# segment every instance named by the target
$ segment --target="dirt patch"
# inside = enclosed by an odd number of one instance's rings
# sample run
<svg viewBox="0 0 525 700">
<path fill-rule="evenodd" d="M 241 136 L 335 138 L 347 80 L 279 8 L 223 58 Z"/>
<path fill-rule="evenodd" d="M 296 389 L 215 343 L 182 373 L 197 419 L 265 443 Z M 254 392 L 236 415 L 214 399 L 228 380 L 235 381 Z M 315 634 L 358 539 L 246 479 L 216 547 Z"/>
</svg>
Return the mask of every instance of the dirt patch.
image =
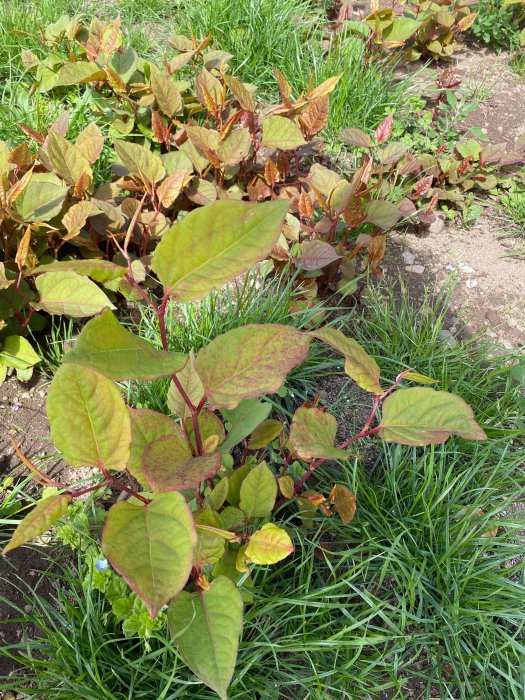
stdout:
<svg viewBox="0 0 525 700">
<path fill-rule="evenodd" d="M 16 454 L 12 443 L 13 439 L 29 458 L 37 461 L 43 458 L 49 458 L 45 471 L 51 476 L 57 473 L 64 464 L 58 459 L 49 459 L 55 451 L 49 436 L 49 430 L 45 408 L 48 382 L 41 376 L 35 376 L 30 383 L 21 383 L 14 377 L 10 377 L 0 387 L 0 476 L 8 473 L 20 464 L 20 460 Z"/>
<path fill-rule="evenodd" d="M 431 282 L 438 288 L 451 276 L 456 279 L 456 286 L 452 296 L 450 311 L 461 324 L 468 335 L 480 332 L 500 343 L 507 349 L 518 348 L 525 345 L 525 262 L 508 256 L 508 239 L 499 240 L 497 236 L 500 232 L 495 215 L 489 210 L 485 210 L 484 214 L 475 226 L 466 229 L 454 221 L 446 223 L 441 231 L 424 237 L 409 233 L 393 235 L 391 251 L 386 266 L 387 273 L 398 272 L 408 278 L 409 286 L 416 297 Z"/>
<path fill-rule="evenodd" d="M 518 136 L 525 132 L 525 124 L 523 118 L 525 111 L 525 86 L 523 80 L 509 68 L 509 52 L 497 53 L 488 48 L 473 48 L 463 45 L 456 58 L 456 69 L 459 75 L 463 76 L 466 82 L 490 89 L 490 96 L 474 109 L 464 122 L 466 127 L 481 127 L 491 143 L 506 143 L 511 145 Z"/>
<path fill-rule="evenodd" d="M 0 556 L 0 646 L 4 648 L 19 642 L 25 637 L 34 639 L 38 635 L 38 631 L 31 625 L 21 624 L 17 619 L 31 612 L 29 600 L 29 594 L 34 595 L 51 602 L 55 592 L 53 579 L 41 573 L 52 570 L 53 564 L 36 549 L 25 547 L 14 551 L 7 556 Z M 16 661 L 0 655 L 0 677 L 4 677 L 19 667 Z M 10 601 L 10 605 L 3 602 L 3 597 Z M 0 692 L 0 699 L 8 694 Z M 19 575 L 24 580 L 16 580 Z"/>
</svg>

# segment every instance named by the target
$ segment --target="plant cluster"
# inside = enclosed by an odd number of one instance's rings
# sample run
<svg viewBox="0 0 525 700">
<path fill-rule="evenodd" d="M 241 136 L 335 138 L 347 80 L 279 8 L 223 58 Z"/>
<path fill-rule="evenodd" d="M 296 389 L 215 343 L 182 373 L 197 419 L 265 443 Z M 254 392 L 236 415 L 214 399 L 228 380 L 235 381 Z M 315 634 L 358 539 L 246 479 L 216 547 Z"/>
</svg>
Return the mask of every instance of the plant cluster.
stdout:
<svg viewBox="0 0 525 700">
<path fill-rule="evenodd" d="M 525 7 L 520 0 L 479 0 L 477 7 L 477 16 L 472 28 L 473 35 L 480 41 L 500 49 L 515 50 L 522 44 L 525 37 L 525 29 L 521 29 L 525 21 Z"/>
<path fill-rule="evenodd" d="M 471 11 L 470 6 L 476 3 L 476 0 L 441 0 L 437 2 L 430 0 L 414 0 L 410 2 L 394 0 L 391 7 L 378 8 L 378 3 L 365 21 L 370 30 L 369 41 L 373 47 L 381 49 L 403 49 L 407 60 L 416 60 L 423 56 L 428 56 L 434 59 L 449 59 L 456 49 L 458 36 L 472 26 L 476 18 L 476 13 Z"/>
<path fill-rule="evenodd" d="M 358 343 L 331 326 L 307 332 L 277 324 L 251 324 L 229 331 L 190 355 L 168 351 L 165 311 L 170 298 L 181 301 L 198 299 L 247 271 L 277 244 L 289 205 L 288 201 L 253 203 L 226 200 L 209 204 L 189 213 L 160 239 L 150 264 L 165 290 L 158 306 L 136 278 L 126 241 L 122 250 L 128 264 L 124 269 L 127 282 L 156 312 L 164 349 L 160 351 L 122 326 L 105 302 L 84 286 L 100 261 L 90 261 L 91 269 L 73 272 L 64 261 L 42 275 L 43 304 L 66 282 L 78 306 L 95 304 L 97 315 L 87 323 L 50 384 L 47 409 L 53 443 L 72 467 L 90 466 L 99 472 L 94 484 L 79 489 L 50 479 L 18 451 L 39 482 L 58 490 L 42 499 L 18 526 L 4 553 L 44 533 L 65 514 L 73 499 L 111 487 L 128 498 L 111 500 L 102 535 L 102 550 L 109 561 L 145 605 L 153 619 L 165 607 L 174 642 L 184 662 L 207 685 L 224 698 L 234 670 L 243 621 L 243 597 L 237 585 L 241 578 L 249 589 L 252 567 L 275 564 L 291 555 L 295 547 L 288 531 L 276 522 L 281 508 L 296 507 L 306 524 L 318 510 L 330 517 L 337 513 L 345 525 L 353 519 L 356 506 L 354 494 L 343 484 L 334 483 L 327 495 L 307 487 L 309 477 L 326 462 L 353 458 L 349 446 L 374 434 L 388 442 L 417 446 L 442 443 L 454 434 L 473 441 L 487 438 L 461 397 L 425 386 L 399 388 L 404 379 L 428 385 L 434 381 L 413 371 L 402 372 L 388 389 L 381 386 L 379 365 Z M 337 418 L 310 401 L 297 408 L 288 427 L 270 417 L 271 404 L 260 399 L 279 390 L 291 369 L 303 363 L 314 340 L 323 342 L 344 356 L 346 374 L 374 398 L 369 418 L 360 431 L 336 446 Z M 126 407 L 119 385 L 123 381 L 148 380 L 171 376 L 167 403 L 174 418 L 146 409 Z"/>
</svg>

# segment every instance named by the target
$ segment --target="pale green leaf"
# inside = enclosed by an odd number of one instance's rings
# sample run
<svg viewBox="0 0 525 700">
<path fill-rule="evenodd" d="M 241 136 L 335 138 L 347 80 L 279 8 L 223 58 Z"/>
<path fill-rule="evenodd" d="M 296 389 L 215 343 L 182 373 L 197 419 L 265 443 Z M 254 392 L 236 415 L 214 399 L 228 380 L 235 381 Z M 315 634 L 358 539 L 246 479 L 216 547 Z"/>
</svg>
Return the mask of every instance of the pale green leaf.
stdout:
<svg viewBox="0 0 525 700">
<path fill-rule="evenodd" d="M 180 353 L 158 350 L 148 341 L 125 329 L 109 310 L 88 322 L 83 328 L 74 348 L 64 356 L 64 362 L 77 364 L 89 367 L 116 381 L 131 379 L 149 380 L 170 375 L 181 370 L 187 362 L 187 357 Z"/>
<path fill-rule="evenodd" d="M 198 406 L 204 395 L 204 387 L 195 366 L 195 357 L 192 349 L 189 356 L 187 363 L 182 369 L 176 372 L 176 376 L 183 390 L 188 398 L 195 407 Z M 168 390 L 167 401 L 169 410 L 176 416 L 183 420 L 190 415 L 190 410 L 176 384 L 172 381 Z"/>
<path fill-rule="evenodd" d="M 148 445 L 158 439 L 167 435 L 180 434 L 181 430 L 180 426 L 172 419 L 165 415 L 155 411 L 146 409 L 134 409 L 128 407 L 130 415 L 131 438 L 130 453 L 128 464 L 128 471 L 143 485 L 149 485 L 142 471 L 142 462 L 144 451 Z"/>
<path fill-rule="evenodd" d="M 386 398 L 383 404 L 383 413 L 378 434 L 383 439 L 403 444 L 418 446 L 443 443 L 453 434 L 469 440 L 486 440 L 486 435 L 476 422 L 471 408 L 463 399 L 454 394 L 425 387 L 413 387 L 398 390 Z"/>
<path fill-rule="evenodd" d="M 28 184 L 16 200 L 14 208 L 20 217 L 26 222 L 48 222 L 61 212 L 68 190 L 61 180 L 53 173 L 33 173 Z"/>
<path fill-rule="evenodd" d="M 251 433 L 250 440 L 248 444 L 248 449 L 254 450 L 263 448 L 271 442 L 281 434 L 283 430 L 283 426 L 278 420 L 268 419 L 259 424 Z"/>
<path fill-rule="evenodd" d="M 45 311 L 51 314 L 62 314 L 74 317 L 83 317 L 95 315 L 106 308 L 115 308 L 101 289 L 89 279 L 72 271 L 65 272 L 48 272 L 36 278 L 35 283 L 40 296 L 39 302 L 32 302 L 32 306 L 36 309 Z"/>
<path fill-rule="evenodd" d="M 59 87 L 76 85 L 83 83 L 106 80 L 106 72 L 94 63 L 82 61 L 76 62 L 68 62 L 62 66 L 54 83 L 54 87 Z"/>
<path fill-rule="evenodd" d="M 249 519 L 256 517 L 263 517 L 270 514 L 275 504 L 275 500 L 277 495 L 277 482 L 274 475 L 265 462 L 262 462 L 250 471 L 242 482 L 240 489 L 240 502 L 239 506 Z"/>
<path fill-rule="evenodd" d="M 278 238 L 289 203 L 280 201 L 253 204 L 234 201 L 220 201 L 192 211 L 166 233 L 158 245 L 153 256 L 152 267 L 166 290 L 179 301 L 197 300 L 253 267 L 258 262 L 268 255 Z"/>
<path fill-rule="evenodd" d="M 15 530 L 10 540 L 3 551 L 4 555 L 8 552 L 34 539 L 45 532 L 67 512 L 68 505 L 73 498 L 68 494 L 57 494 L 59 495 L 50 496 L 38 502 L 30 512 L 20 523 Z"/>
<path fill-rule="evenodd" d="M 24 338 L 20 336 L 8 336 L 2 342 L 0 339 L 0 362 L 5 366 L 23 370 L 33 366 L 41 361 L 40 357 L 33 349 L 30 343 Z"/>
<path fill-rule="evenodd" d="M 250 561 L 255 564 L 263 565 L 274 564 L 286 558 L 293 552 L 294 548 L 293 544 L 287 532 L 273 523 L 266 523 L 256 532 L 252 535 L 245 551 L 245 557 Z"/>
<path fill-rule="evenodd" d="M 349 458 L 348 453 L 341 449 L 334 447 L 337 428 L 337 421 L 334 416 L 315 407 L 308 408 L 300 407 L 295 412 L 290 430 L 290 442 L 296 454 L 307 461 L 316 458 L 335 459 L 344 460 Z"/>
<path fill-rule="evenodd" d="M 379 395 L 384 393 L 379 381 L 380 377 L 380 369 L 376 362 L 364 349 L 358 342 L 353 339 L 346 337 L 340 330 L 330 327 L 325 327 L 309 333 L 314 337 L 319 339 L 331 346 L 345 356 L 345 372 L 349 376 L 364 390 Z"/>
<path fill-rule="evenodd" d="M 160 181 L 166 174 L 160 156 L 152 152 L 147 148 L 139 144 L 126 141 L 118 140 L 114 142 L 115 150 L 120 160 L 128 170 L 131 176 L 143 182 L 148 186 Z"/>
<path fill-rule="evenodd" d="M 121 278 L 126 272 L 126 268 L 118 265 L 108 260 L 98 259 L 77 259 L 71 260 L 56 261 L 52 263 L 39 266 L 30 271 L 32 276 L 48 272 L 76 272 L 77 274 L 89 277 L 99 283 L 103 283 Z"/>
<path fill-rule="evenodd" d="M 266 117 L 263 121 L 262 130 L 262 145 L 268 149 L 294 150 L 306 144 L 306 142 L 298 125 L 290 119 L 276 115 Z"/>
<path fill-rule="evenodd" d="M 91 182 L 93 174 L 89 161 L 87 159 L 79 149 L 65 138 L 53 130 L 48 133 L 46 154 L 54 171 L 67 182 L 71 185 L 75 185 L 83 175 L 87 176 Z"/>
<path fill-rule="evenodd" d="M 172 635 L 181 657 L 198 678 L 217 693 L 222 700 L 227 700 L 227 690 L 234 672 L 240 636 L 242 631 L 243 605 L 241 594 L 232 581 L 224 576 L 218 576 L 208 590 L 191 593 L 183 591 L 171 602 L 168 612 L 168 619 Z"/>
<path fill-rule="evenodd" d="M 74 467 L 104 465 L 107 469 L 124 470 L 129 460 L 131 435 L 129 413 L 121 394 L 116 385 L 105 377 L 89 368 L 71 364 L 64 364 L 58 370 L 51 383 L 47 400 L 47 412 L 51 430 L 51 437 L 57 449 L 62 452 L 65 460 Z"/>
<path fill-rule="evenodd" d="M 148 505 L 138 505 L 124 501 L 117 502 L 109 511 L 103 533 L 102 542 L 103 551 L 114 567 L 146 605 L 152 617 L 171 599 L 179 593 L 187 582 L 191 570 L 197 537 L 191 512 L 182 494 L 173 492 L 155 495 Z"/>
</svg>

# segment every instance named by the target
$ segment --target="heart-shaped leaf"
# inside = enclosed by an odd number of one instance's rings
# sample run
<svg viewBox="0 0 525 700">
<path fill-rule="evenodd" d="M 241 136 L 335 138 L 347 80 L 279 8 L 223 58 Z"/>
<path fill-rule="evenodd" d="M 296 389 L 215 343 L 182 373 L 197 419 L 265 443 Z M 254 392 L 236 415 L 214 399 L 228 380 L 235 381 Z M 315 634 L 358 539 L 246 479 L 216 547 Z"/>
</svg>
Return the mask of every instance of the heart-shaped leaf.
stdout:
<svg viewBox="0 0 525 700">
<path fill-rule="evenodd" d="M 124 501 L 118 502 L 110 508 L 102 535 L 102 548 L 109 561 L 146 605 L 152 617 L 156 617 L 162 606 L 179 593 L 187 582 L 191 570 L 197 537 L 191 512 L 183 496 L 176 492 L 157 494 L 146 506 Z"/>
<path fill-rule="evenodd" d="M 305 145 L 306 143 L 300 128 L 294 121 L 285 117 L 274 115 L 265 118 L 263 121 L 262 132 L 262 145 L 268 149 L 293 150 Z"/>
<path fill-rule="evenodd" d="M 378 434 L 381 438 L 402 444 L 418 446 L 443 443 L 453 434 L 469 440 L 486 440 L 486 435 L 475 420 L 471 407 L 459 396 L 446 392 L 424 387 L 413 387 L 398 390 L 386 398 L 383 404 L 383 413 Z"/>
<path fill-rule="evenodd" d="M 142 471 L 142 460 L 144 451 L 148 445 L 158 439 L 167 435 L 180 434 L 181 430 L 180 426 L 172 419 L 165 415 L 152 410 L 144 409 L 134 409 L 128 407 L 130 415 L 131 439 L 130 454 L 128 464 L 128 469 L 133 476 L 143 485 L 149 485 Z"/>
<path fill-rule="evenodd" d="M 242 631 L 243 603 L 241 594 L 232 581 L 221 575 L 214 580 L 209 589 L 192 593 L 183 590 L 170 604 L 168 614 L 170 629 L 179 652 L 184 661 L 200 680 L 217 693 L 222 700 L 227 700 L 227 690 L 234 672 L 240 635 Z"/>
</svg>

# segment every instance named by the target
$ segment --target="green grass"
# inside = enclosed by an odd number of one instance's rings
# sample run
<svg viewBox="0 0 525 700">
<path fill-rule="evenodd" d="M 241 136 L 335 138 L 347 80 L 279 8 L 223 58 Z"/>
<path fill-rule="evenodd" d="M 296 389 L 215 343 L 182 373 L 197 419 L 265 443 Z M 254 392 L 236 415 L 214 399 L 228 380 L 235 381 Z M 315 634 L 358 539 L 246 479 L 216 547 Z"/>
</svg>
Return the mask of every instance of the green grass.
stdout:
<svg viewBox="0 0 525 700">
<path fill-rule="evenodd" d="M 523 521 L 514 509 L 525 493 L 522 448 L 525 425 L 522 389 L 513 378 L 507 357 L 487 358 L 487 346 L 473 342 L 446 348 L 439 338 L 446 311 L 446 293 L 435 303 L 430 295 L 420 303 L 382 284 L 367 294 L 364 319 L 356 311 L 350 330 L 379 359 L 385 383 L 406 367 L 414 367 L 438 380 L 437 388 L 458 392 L 469 402 L 491 438 L 486 442 L 466 442 L 453 438 L 443 445 L 422 449 L 378 444 L 375 461 L 319 469 L 317 488 L 326 493 L 336 479 L 357 493 L 357 518 L 348 526 L 320 515 L 310 531 L 301 530 L 292 506 L 284 506 L 277 517 L 290 529 L 296 546 L 294 556 L 274 567 L 254 567 L 254 603 L 247 607 L 244 633 L 230 699 L 272 700 L 341 698 L 344 692 L 357 699 L 408 698 L 417 686 L 419 698 L 522 700 L 525 615 L 523 608 L 525 588 Z M 206 700 L 214 698 L 173 655 L 167 634 L 156 634 L 148 651 L 137 640 L 125 640 L 112 621 L 107 604 L 97 592 L 80 587 L 89 563 L 83 560 L 69 564 L 63 556 L 56 603 L 35 600 L 26 585 L 26 600 L 33 612 L 18 611 L 21 619 L 30 618 L 39 630 L 39 638 L 0 650 L 0 654 L 22 656 L 25 670 L 0 685 L 50 700 L 83 697 L 88 700 L 149 698 Z M 27 689 L 27 673 L 36 673 L 34 688 Z"/>
<path fill-rule="evenodd" d="M 170 349 L 184 353 L 195 352 L 218 336 L 242 325 L 266 323 L 281 323 L 304 329 L 320 325 L 324 318 L 335 309 L 328 303 L 317 302 L 313 307 L 294 311 L 293 304 L 297 297 L 295 289 L 295 276 L 266 278 L 263 285 L 257 273 L 249 273 L 243 281 L 212 293 L 200 302 L 168 306 L 166 320 Z M 314 387 L 319 378 L 341 371 L 342 364 L 340 358 L 330 358 L 319 348 L 314 348 L 305 364 L 291 372 L 285 384 L 286 395 L 275 404 L 280 411 L 290 412 L 298 397 L 303 399 L 315 392 Z M 129 385 L 128 401 L 133 405 L 150 407 L 163 412 L 167 411 L 166 401 L 169 378 L 149 382 L 137 382 Z M 137 333 L 158 347 L 162 346 L 156 317 L 148 307 L 140 307 L 141 317 L 137 327 Z"/>
</svg>

